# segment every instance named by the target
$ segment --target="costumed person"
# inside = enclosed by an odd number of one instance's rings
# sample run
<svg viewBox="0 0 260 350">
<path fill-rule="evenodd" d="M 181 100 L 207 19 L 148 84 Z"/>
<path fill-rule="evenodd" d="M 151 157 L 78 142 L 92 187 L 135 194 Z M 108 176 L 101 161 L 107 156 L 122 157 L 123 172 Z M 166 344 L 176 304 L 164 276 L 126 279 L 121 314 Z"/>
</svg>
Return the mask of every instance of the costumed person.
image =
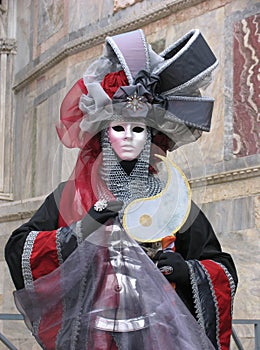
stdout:
<svg viewBox="0 0 260 350">
<path fill-rule="evenodd" d="M 231 256 L 223 252 L 210 224 L 199 208 L 193 203 L 188 182 L 181 170 L 166 157 L 166 152 L 198 139 L 204 131 L 209 131 L 214 99 L 201 97 L 200 88 L 209 83 L 211 74 L 218 62 L 199 30 L 192 30 L 159 55 L 147 43 L 142 29 L 106 38 L 103 55 L 90 66 L 84 75 L 67 94 L 61 106 L 60 125 L 56 128 L 64 146 L 80 148 L 76 165 L 70 179 L 51 193 L 29 221 L 13 232 L 6 246 L 5 255 L 16 290 L 14 294 L 16 304 L 26 323 L 43 349 L 100 349 L 104 350 L 157 349 L 210 349 L 229 350 L 232 316 L 232 306 L 237 280 L 236 272 Z"/>
</svg>

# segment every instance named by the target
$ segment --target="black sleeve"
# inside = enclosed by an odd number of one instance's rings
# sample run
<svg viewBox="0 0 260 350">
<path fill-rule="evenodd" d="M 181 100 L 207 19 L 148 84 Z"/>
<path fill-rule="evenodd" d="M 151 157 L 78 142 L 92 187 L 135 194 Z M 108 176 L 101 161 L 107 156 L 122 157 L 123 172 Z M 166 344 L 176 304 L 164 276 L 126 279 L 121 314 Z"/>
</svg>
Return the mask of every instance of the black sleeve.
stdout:
<svg viewBox="0 0 260 350">
<path fill-rule="evenodd" d="M 58 186 L 58 187 L 54 192 L 49 195 L 41 206 L 29 221 L 18 228 L 13 232 L 6 244 L 5 249 L 5 258 L 7 263 L 14 283 L 16 288 L 20 289 L 24 287 L 24 284 L 22 274 L 22 256 L 24 244 L 28 235 L 32 231 L 49 231 L 54 230 L 58 228 L 58 222 L 59 212 L 58 208 L 62 191 L 64 187 L 64 182 Z"/>
</svg>

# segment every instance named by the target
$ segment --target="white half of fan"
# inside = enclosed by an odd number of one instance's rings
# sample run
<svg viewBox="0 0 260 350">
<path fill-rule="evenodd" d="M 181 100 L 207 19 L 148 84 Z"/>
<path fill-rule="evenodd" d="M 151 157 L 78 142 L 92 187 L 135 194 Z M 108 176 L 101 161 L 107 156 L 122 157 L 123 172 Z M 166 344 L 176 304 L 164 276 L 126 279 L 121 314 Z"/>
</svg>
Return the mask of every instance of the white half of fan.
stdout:
<svg viewBox="0 0 260 350">
<path fill-rule="evenodd" d="M 160 193 L 154 196 L 146 198 L 140 198 L 133 201 L 125 208 L 123 219 L 123 224 L 124 228 L 129 235 L 136 240 L 142 242 L 155 242 L 161 240 L 163 237 L 173 235 L 182 227 L 186 220 L 190 211 L 191 201 L 191 190 L 187 178 L 178 166 L 169 159 L 159 155 L 155 155 L 161 159 L 166 167 L 168 176 L 166 185 Z"/>
</svg>

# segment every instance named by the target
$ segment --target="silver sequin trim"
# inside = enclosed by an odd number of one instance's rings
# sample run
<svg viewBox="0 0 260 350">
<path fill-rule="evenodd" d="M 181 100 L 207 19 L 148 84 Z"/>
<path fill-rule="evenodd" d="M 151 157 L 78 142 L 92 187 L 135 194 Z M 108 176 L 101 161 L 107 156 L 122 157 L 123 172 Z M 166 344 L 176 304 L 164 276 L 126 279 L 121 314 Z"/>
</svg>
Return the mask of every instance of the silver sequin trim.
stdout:
<svg viewBox="0 0 260 350">
<path fill-rule="evenodd" d="M 27 237 L 25 242 L 23 251 L 22 256 L 22 271 L 24 282 L 25 288 L 28 289 L 34 289 L 33 284 L 33 279 L 31 267 L 30 263 L 30 259 L 32 252 L 34 244 L 36 238 L 39 233 L 39 231 L 31 231 Z"/>
<path fill-rule="evenodd" d="M 61 232 L 62 228 L 61 228 L 57 230 L 56 240 L 57 252 L 59 264 L 61 265 L 63 262 L 62 254 L 61 249 Z M 66 304 L 63 297 L 62 300 L 62 318 L 61 322 L 62 324 L 57 334 L 56 339 L 56 348 L 58 343 L 60 335 L 61 332 L 64 327 L 65 323 L 64 317 L 66 310 Z M 65 270 L 61 269 L 60 271 L 61 275 L 64 271 Z M 62 274 L 61 276 L 61 280 L 63 280 Z"/>
<path fill-rule="evenodd" d="M 231 314 L 233 314 L 233 309 L 234 299 L 236 288 L 236 286 L 232 276 L 226 267 L 220 263 L 217 263 L 224 271 L 228 279 L 230 287 L 231 293 L 231 303 L 232 301 L 231 308 Z"/>
<path fill-rule="evenodd" d="M 30 263 L 30 259 L 32 252 L 34 244 L 36 238 L 39 233 L 39 231 L 31 231 L 27 237 L 25 242 L 23 251 L 22 256 L 22 271 L 24 282 L 25 288 L 33 290 L 34 289 L 32 272 Z M 37 321 L 33 322 L 32 326 L 33 328 L 33 334 L 37 336 L 39 331 L 39 327 L 41 319 Z"/>
<path fill-rule="evenodd" d="M 169 96 L 168 99 L 169 101 L 173 100 L 174 101 L 205 101 L 214 102 L 214 99 L 210 97 L 201 97 L 185 96 L 172 96 L 174 97 Z"/>
<path fill-rule="evenodd" d="M 203 315 L 201 307 L 201 303 L 200 301 L 198 287 L 196 281 L 195 275 L 192 264 L 188 261 L 187 260 L 187 264 L 189 268 L 190 277 L 191 281 L 192 291 L 195 309 L 196 317 L 200 326 L 205 330 L 205 324 Z"/>
<path fill-rule="evenodd" d="M 59 228 L 56 233 L 56 243 L 57 253 L 59 265 L 61 265 L 63 262 L 62 252 L 61 245 L 61 228 Z"/>
<path fill-rule="evenodd" d="M 150 63 L 150 57 L 148 49 L 148 47 L 147 43 L 146 38 L 143 31 L 140 28 L 139 31 L 142 39 L 145 53 L 146 59 L 146 69 L 149 73 L 151 68 Z"/>
<path fill-rule="evenodd" d="M 79 244 L 83 242 L 84 238 L 83 240 L 82 227 L 82 222 L 81 220 L 71 225 L 71 227 L 72 229 L 76 235 L 77 239 L 77 243 Z"/>
</svg>

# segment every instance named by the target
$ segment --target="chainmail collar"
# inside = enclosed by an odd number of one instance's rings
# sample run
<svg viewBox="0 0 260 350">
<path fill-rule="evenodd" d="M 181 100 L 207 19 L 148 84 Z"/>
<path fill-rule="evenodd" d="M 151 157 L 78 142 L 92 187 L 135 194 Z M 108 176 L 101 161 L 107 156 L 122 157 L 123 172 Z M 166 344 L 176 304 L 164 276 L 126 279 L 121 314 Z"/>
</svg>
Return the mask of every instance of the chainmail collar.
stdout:
<svg viewBox="0 0 260 350">
<path fill-rule="evenodd" d="M 114 195 L 117 200 L 122 200 L 125 206 L 134 199 L 148 197 L 158 194 L 162 189 L 162 185 L 160 179 L 149 173 L 149 165 L 151 145 L 151 132 L 150 128 L 147 128 L 147 137 L 145 145 L 132 171 L 128 175 L 122 167 L 117 156 L 113 150 L 109 141 L 107 129 L 102 132 L 101 142 L 103 154 L 103 160 L 100 172 L 101 177 L 109 190 Z M 107 193 L 99 193 L 99 198 L 110 199 L 105 197 Z"/>
</svg>

